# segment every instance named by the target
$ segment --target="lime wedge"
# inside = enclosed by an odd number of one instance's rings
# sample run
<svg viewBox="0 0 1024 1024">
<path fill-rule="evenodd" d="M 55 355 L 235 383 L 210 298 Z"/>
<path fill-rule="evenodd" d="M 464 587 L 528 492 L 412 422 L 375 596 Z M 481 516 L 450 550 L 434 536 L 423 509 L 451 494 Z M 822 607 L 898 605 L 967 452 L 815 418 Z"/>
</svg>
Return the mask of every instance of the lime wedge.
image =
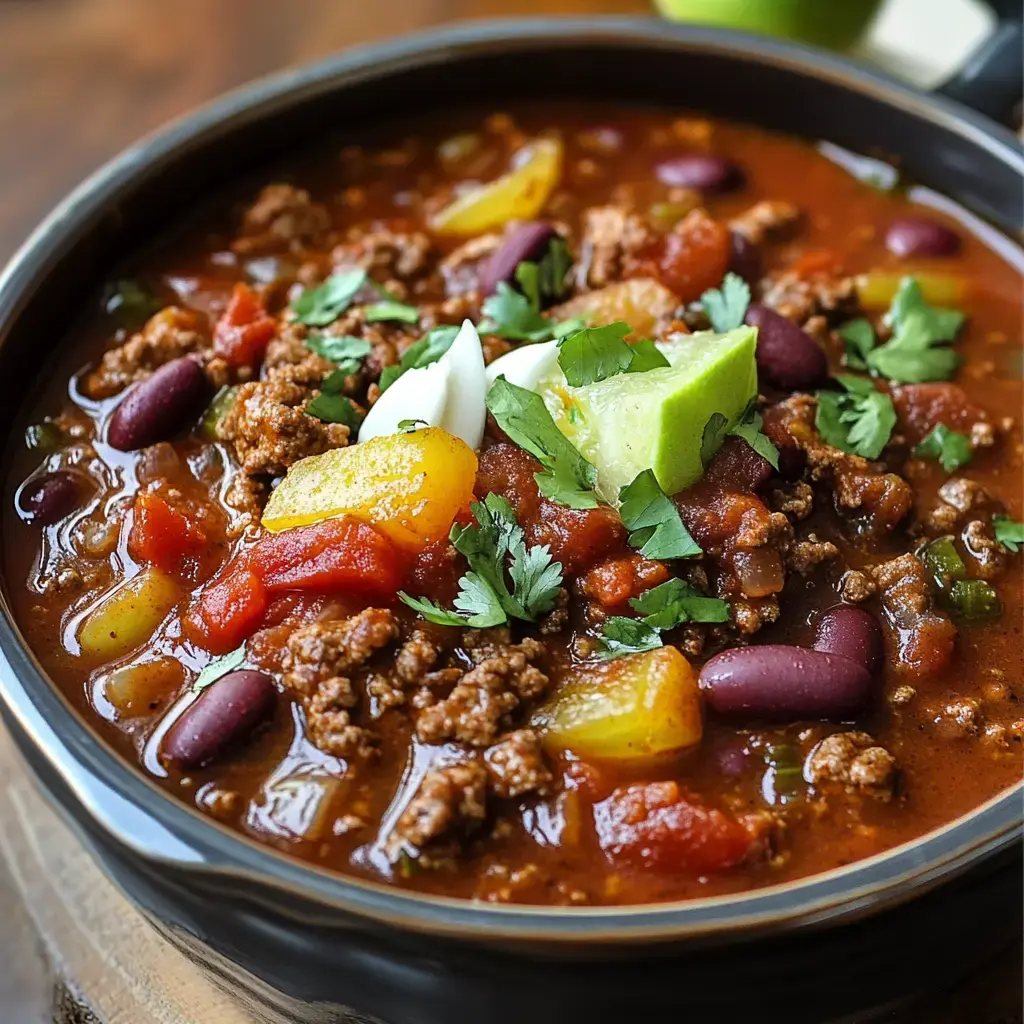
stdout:
<svg viewBox="0 0 1024 1024">
<path fill-rule="evenodd" d="M 610 503 L 617 499 L 618 491 L 645 469 L 652 469 L 664 492 L 671 495 L 695 482 L 702 475 L 701 446 L 704 428 L 715 412 L 724 415 L 730 427 L 738 422 L 750 400 L 758 394 L 755 358 L 756 328 L 742 327 L 722 335 L 709 332 L 678 336 L 658 345 L 671 365 L 639 373 L 625 373 L 578 388 L 569 387 L 559 371 L 537 386 L 561 430 L 598 470 L 597 494 Z"/>
</svg>

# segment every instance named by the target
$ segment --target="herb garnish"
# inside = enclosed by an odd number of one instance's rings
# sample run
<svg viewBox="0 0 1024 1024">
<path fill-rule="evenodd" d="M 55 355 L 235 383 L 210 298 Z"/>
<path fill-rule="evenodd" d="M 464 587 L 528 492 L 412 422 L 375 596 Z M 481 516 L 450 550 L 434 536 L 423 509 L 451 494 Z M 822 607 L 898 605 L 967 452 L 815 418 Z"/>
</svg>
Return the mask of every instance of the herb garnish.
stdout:
<svg viewBox="0 0 1024 1024">
<path fill-rule="evenodd" d="M 127 327 L 132 327 L 143 323 L 162 308 L 161 300 L 146 289 L 136 280 L 124 279 L 116 282 L 105 301 L 104 306 L 106 314 L 115 315 Z"/>
<path fill-rule="evenodd" d="M 604 649 L 600 656 L 606 660 L 628 654 L 650 650 L 662 646 L 660 632 L 672 629 L 688 621 L 715 623 L 728 622 L 728 606 L 723 600 L 707 597 L 686 581 L 676 578 L 672 578 L 629 601 L 630 606 L 642 615 L 641 620 L 614 615 L 603 622 L 600 640 Z"/>
<path fill-rule="evenodd" d="M 652 470 L 648 469 L 641 472 L 631 483 L 620 490 L 619 495 L 621 520 L 630 534 L 629 543 L 647 558 L 663 560 L 691 557 L 702 553 L 702 549 L 698 546 L 684 524 L 676 507 L 662 490 Z"/>
<path fill-rule="evenodd" d="M 856 454 L 873 460 L 881 454 L 897 422 L 896 413 L 890 396 L 876 389 L 871 380 L 849 376 L 837 376 L 836 379 L 845 392 L 822 390 L 817 392 L 816 426 L 823 439 L 829 444 L 849 454 Z"/>
<path fill-rule="evenodd" d="M 1016 553 L 1024 542 L 1024 523 L 1017 522 L 1004 515 L 993 515 L 992 520 L 995 539 L 1010 551 Z"/>
<path fill-rule="evenodd" d="M 423 428 L 429 427 L 429 423 L 425 420 L 421 419 L 403 419 L 398 421 L 397 427 L 400 432 L 410 432 L 420 429 L 421 424 Z"/>
<path fill-rule="evenodd" d="M 577 318 L 569 321 L 558 322 L 541 314 L 538 306 L 525 295 L 514 290 L 505 282 L 500 282 L 495 293 L 484 300 L 481 310 L 485 318 L 479 325 L 479 333 L 484 334 L 493 334 L 510 340 L 532 342 L 539 342 L 561 337 L 583 326 L 583 321 Z"/>
<path fill-rule="evenodd" d="M 627 323 L 619 321 L 602 327 L 585 327 L 563 338 L 559 343 L 558 363 L 570 386 L 578 387 L 601 381 L 624 372 L 640 372 L 670 365 L 668 361 L 652 342 L 644 341 L 635 346 L 627 343 L 624 338 L 633 330 Z"/>
<path fill-rule="evenodd" d="M 199 693 L 224 676 L 238 668 L 246 659 L 246 646 L 244 642 L 242 645 L 229 653 L 207 664 L 200 672 L 193 684 L 192 688 L 193 692 Z"/>
<path fill-rule="evenodd" d="M 364 358 L 370 353 L 372 346 L 368 341 L 351 335 L 335 336 L 312 333 L 306 339 L 306 346 L 316 354 L 339 365 L 338 369 L 347 377 L 357 372 Z"/>
<path fill-rule="evenodd" d="M 378 382 L 381 392 L 385 391 L 403 374 L 409 370 L 423 368 L 435 362 L 443 356 L 451 346 L 460 328 L 453 325 L 440 325 L 429 330 L 423 338 L 409 346 L 402 355 L 399 364 L 383 368 Z"/>
<path fill-rule="evenodd" d="M 925 298 L 919 283 L 914 277 L 904 277 L 901 282 L 885 319 L 892 332 L 892 338 L 880 347 L 869 322 L 861 318 L 844 325 L 838 331 L 845 341 L 847 364 L 856 369 L 866 369 L 875 374 L 897 382 L 914 383 L 952 379 L 960 362 L 960 357 L 950 346 L 964 322 L 964 315 L 959 311 L 931 306 Z"/>
<path fill-rule="evenodd" d="M 539 309 L 543 300 L 557 300 L 563 297 L 566 290 L 566 276 L 573 263 L 565 242 L 561 237 L 555 237 L 550 243 L 547 251 L 539 262 L 523 261 L 518 264 L 515 273 L 515 279 L 533 307 Z"/>
<path fill-rule="evenodd" d="M 471 570 L 459 580 L 460 590 L 454 602 L 457 612 L 450 612 L 423 598 L 413 598 L 403 592 L 399 593 L 401 600 L 428 620 L 437 624 L 483 628 L 504 623 L 511 618 L 533 621 L 553 608 L 562 582 L 562 565 L 552 561 L 548 547 L 537 545 L 526 549 L 524 533 L 508 500 L 491 492 L 485 499 L 470 506 L 478 525 L 465 527 L 455 524 L 450 533 L 451 542 L 467 559 Z"/>
<path fill-rule="evenodd" d="M 419 310 L 414 306 L 400 302 L 386 295 L 381 288 L 377 290 L 386 296 L 384 300 L 364 307 L 364 314 L 366 322 L 396 321 L 411 324 L 417 323 L 419 318 Z"/>
<path fill-rule="evenodd" d="M 515 444 L 527 451 L 540 461 L 544 469 L 534 475 L 541 493 L 552 500 L 573 508 L 592 508 L 598 505 L 597 499 L 593 492 L 597 477 L 596 468 L 581 455 L 555 424 L 541 396 L 511 383 L 503 375 L 498 377 L 488 392 L 486 400 L 487 407 L 501 428 Z"/>
<path fill-rule="evenodd" d="M 356 295 L 366 282 L 367 276 L 364 269 L 351 269 L 332 274 L 318 287 L 307 289 L 293 302 L 292 307 L 296 320 L 310 326 L 327 326 L 339 317 L 348 309 Z"/>
<path fill-rule="evenodd" d="M 775 445 L 761 430 L 763 418 L 757 406 L 757 398 L 752 398 L 740 419 L 733 427 L 727 429 L 728 419 L 720 412 L 713 413 L 705 425 L 702 435 L 701 450 L 701 463 L 706 467 L 729 435 L 742 438 L 758 454 L 767 460 L 773 468 L 778 469 L 779 463 L 779 452 Z"/>
<path fill-rule="evenodd" d="M 914 448 L 914 455 L 936 458 L 947 472 L 952 472 L 970 462 L 973 454 L 969 438 L 963 434 L 952 430 L 945 425 L 940 423 Z"/>
<path fill-rule="evenodd" d="M 724 333 L 739 327 L 743 324 L 750 303 L 751 295 L 750 288 L 744 280 L 732 271 L 725 275 L 720 289 L 708 289 L 701 297 L 701 302 L 714 330 L 720 333 Z"/>
</svg>

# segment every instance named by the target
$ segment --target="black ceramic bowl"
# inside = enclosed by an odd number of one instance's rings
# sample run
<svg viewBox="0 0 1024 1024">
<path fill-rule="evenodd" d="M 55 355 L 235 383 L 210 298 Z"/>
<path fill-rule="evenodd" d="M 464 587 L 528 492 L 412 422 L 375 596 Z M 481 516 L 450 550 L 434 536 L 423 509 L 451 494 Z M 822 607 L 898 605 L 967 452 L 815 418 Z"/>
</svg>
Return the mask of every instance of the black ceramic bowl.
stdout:
<svg viewBox="0 0 1024 1024">
<path fill-rule="evenodd" d="M 111 876 L 165 934 L 261 1010 L 261 1020 L 347 1022 L 351 1011 L 394 1024 L 653 1021 L 684 1010 L 688 1020 L 859 1021 L 937 979 L 950 979 L 1019 929 L 1021 790 L 1008 791 L 955 823 L 904 847 L 829 874 L 744 895 L 652 907 L 583 909 L 494 907 L 408 894 L 318 871 L 228 831 L 168 796 L 103 745 L 48 682 L 20 635 L 5 601 L 0 629 L 0 684 L 6 721 L 39 780 Z M 0 420 L 8 429 L 38 360 L 39 339 L 58 339 L 112 267 L 215 189 L 314 136 L 325 126 L 345 125 L 352 135 L 384 118 L 475 102 L 558 94 L 705 110 L 861 150 L 880 149 L 899 157 L 911 175 L 952 197 L 1014 236 L 1021 231 L 1024 161 L 1013 136 L 957 103 L 924 95 L 828 55 L 731 32 L 692 29 L 649 20 L 591 19 L 476 23 L 355 51 L 257 83 L 201 110 L 124 153 L 75 191 L 38 230 L 0 278 Z M 985 67 L 957 85 L 961 95 L 997 106 L 1007 99 L 1005 82 L 992 89 Z M 1020 71 L 1013 26 L 1005 26 L 988 56 L 1011 56 L 1011 75 Z"/>
</svg>

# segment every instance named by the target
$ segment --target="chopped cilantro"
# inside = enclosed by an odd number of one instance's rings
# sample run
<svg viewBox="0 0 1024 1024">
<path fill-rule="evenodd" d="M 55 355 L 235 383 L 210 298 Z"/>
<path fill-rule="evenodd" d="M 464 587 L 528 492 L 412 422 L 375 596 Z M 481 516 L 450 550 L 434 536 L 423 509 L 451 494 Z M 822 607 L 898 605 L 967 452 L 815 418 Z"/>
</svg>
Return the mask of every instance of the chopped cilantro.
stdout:
<svg viewBox="0 0 1024 1024">
<path fill-rule="evenodd" d="M 597 500 L 593 492 L 597 476 L 595 467 L 584 458 L 556 426 L 541 396 L 511 383 L 503 375 L 498 377 L 487 394 L 487 407 L 501 428 L 513 442 L 536 457 L 545 469 L 534 476 L 542 493 L 553 501 L 575 508 L 596 508 Z"/>
<path fill-rule="evenodd" d="M 479 324 L 479 333 L 493 334 L 510 340 L 532 342 L 541 342 L 562 336 L 582 326 L 582 321 L 576 320 L 558 322 L 541 314 L 530 298 L 514 290 L 506 282 L 500 282 L 495 293 L 483 302 L 481 309 L 485 319 Z"/>
<path fill-rule="evenodd" d="M 398 422 L 397 427 L 400 432 L 404 432 L 413 431 L 419 429 L 421 425 L 428 428 L 429 424 L 426 420 L 420 419 L 403 419 Z"/>
<path fill-rule="evenodd" d="M 749 403 L 741 418 L 732 428 L 728 428 L 728 420 L 722 413 L 714 412 L 705 425 L 702 435 L 701 452 L 702 464 L 707 467 L 714 455 L 723 444 L 727 436 L 736 436 L 741 438 L 777 470 L 779 462 L 779 453 L 775 445 L 761 430 L 763 418 L 757 406 L 757 401 L 755 397 Z"/>
<path fill-rule="evenodd" d="M 419 317 L 419 311 L 417 307 L 388 298 L 383 301 L 368 305 L 364 309 L 366 322 L 397 321 L 409 324 L 417 324 Z"/>
<path fill-rule="evenodd" d="M 453 325 L 440 325 L 427 332 L 423 338 L 409 346 L 402 355 L 399 364 L 385 367 L 381 374 L 378 384 L 382 392 L 387 390 L 400 376 L 409 370 L 426 367 L 441 358 L 451 346 L 460 328 Z"/>
<path fill-rule="evenodd" d="M 926 300 L 916 278 L 906 276 L 901 282 L 885 320 L 893 332 L 889 343 L 869 350 L 864 358 L 870 371 L 894 381 L 912 383 L 946 380 L 953 378 L 960 361 L 959 355 L 949 347 L 963 324 L 964 316 L 958 311 L 933 307 Z"/>
<path fill-rule="evenodd" d="M 648 339 L 642 339 L 631 346 L 631 360 L 625 372 L 631 373 L 644 372 L 653 369 L 669 366 L 669 361 L 657 347 L 654 342 Z"/>
<path fill-rule="evenodd" d="M 370 352 L 372 347 L 369 342 L 351 335 L 335 336 L 325 335 L 316 333 L 306 338 L 306 345 L 310 350 L 324 358 L 338 364 L 338 369 L 347 377 L 357 372 L 363 360 Z"/>
<path fill-rule="evenodd" d="M 366 271 L 359 269 L 351 269 L 332 274 L 320 286 L 306 290 L 292 303 L 292 309 L 298 321 L 311 326 L 326 326 L 334 321 L 347 310 L 357 293 L 366 281 Z"/>
<path fill-rule="evenodd" d="M 115 316 L 127 327 L 133 327 L 141 324 L 163 307 L 161 301 L 137 281 L 129 279 L 116 281 L 105 300 L 104 307 L 106 313 Z"/>
<path fill-rule="evenodd" d="M 659 630 L 646 624 L 641 620 L 620 616 L 612 616 L 604 621 L 599 639 L 602 648 L 598 656 L 605 660 L 652 650 L 662 646 L 662 642 Z"/>
<path fill-rule="evenodd" d="M 992 520 L 995 539 L 1013 553 L 1019 552 L 1021 544 L 1024 544 L 1024 523 L 1017 522 L 1004 515 L 993 515 Z"/>
<path fill-rule="evenodd" d="M 940 422 L 913 450 L 916 455 L 938 459 L 946 472 L 952 472 L 970 462 L 972 457 L 972 451 L 969 438 L 965 435 L 952 430 Z"/>
<path fill-rule="evenodd" d="M 429 621 L 444 625 L 456 625 L 483 628 L 507 622 L 511 618 L 533 621 L 553 608 L 562 582 L 562 565 L 552 561 L 548 547 L 537 545 L 527 549 L 523 532 L 508 501 L 492 492 L 483 502 L 471 504 L 471 509 L 477 524 L 468 526 L 453 525 L 450 536 L 453 544 L 467 559 L 471 570 L 460 579 L 460 591 L 454 602 L 457 612 L 450 612 L 425 599 L 419 599 L 400 593 L 401 599 Z"/>
<path fill-rule="evenodd" d="M 700 454 L 702 465 L 706 468 L 715 454 L 723 444 L 728 433 L 728 418 L 723 414 L 716 411 L 709 418 L 703 430 Z"/>
<path fill-rule="evenodd" d="M 323 390 L 305 408 L 306 413 L 324 422 L 345 424 L 353 431 L 357 429 L 362 422 L 363 416 L 350 399 L 345 396 L 334 391 L 327 390 L 329 385 L 336 382 L 332 380 L 333 374 L 323 381 Z"/>
<path fill-rule="evenodd" d="M 562 238 L 556 237 L 550 243 L 546 253 L 539 262 L 523 261 L 517 266 L 515 274 L 516 281 L 534 308 L 539 309 L 543 300 L 558 300 L 564 295 L 566 288 L 566 277 L 572 264 L 572 260 L 565 242 Z"/>
<path fill-rule="evenodd" d="M 246 654 L 245 643 L 229 653 L 207 664 L 200 672 L 193 684 L 192 688 L 193 692 L 199 693 L 227 674 L 233 671 L 245 662 Z"/>
<path fill-rule="evenodd" d="M 829 444 L 845 452 L 873 459 L 879 456 L 888 441 L 897 419 L 893 403 L 888 395 L 877 390 L 869 379 L 838 375 L 836 379 L 845 392 L 817 391 L 818 407 L 816 417 L 816 426 L 823 439 Z"/>
<path fill-rule="evenodd" d="M 669 365 L 668 361 L 651 341 L 642 341 L 636 346 L 628 344 L 624 339 L 632 330 L 627 323 L 619 321 L 602 327 L 585 327 L 566 336 L 559 342 L 558 362 L 570 386 L 577 387 L 601 381 L 624 372 L 638 372 Z"/>
<path fill-rule="evenodd" d="M 870 368 L 867 361 L 869 353 L 876 347 L 876 337 L 874 329 L 870 321 L 865 318 L 857 318 L 842 325 L 837 332 L 844 342 L 845 348 L 845 364 L 855 370 L 866 371 Z"/>
<path fill-rule="evenodd" d="M 746 282 L 735 273 L 729 272 L 725 276 L 720 289 L 708 289 L 701 297 L 701 302 L 714 330 L 720 333 L 728 332 L 742 325 L 750 303 L 751 295 L 750 289 Z"/>
<path fill-rule="evenodd" d="M 652 470 L 648 469 L 642 472 L 627 486 L 621 489 L 619 494 L 621 519 L 630 533 L 629 543 L 647 558 L 662 560 L 691 557 L 703 553 L 689 533 L 676 507 L 661 489 Z"/>
</svg>

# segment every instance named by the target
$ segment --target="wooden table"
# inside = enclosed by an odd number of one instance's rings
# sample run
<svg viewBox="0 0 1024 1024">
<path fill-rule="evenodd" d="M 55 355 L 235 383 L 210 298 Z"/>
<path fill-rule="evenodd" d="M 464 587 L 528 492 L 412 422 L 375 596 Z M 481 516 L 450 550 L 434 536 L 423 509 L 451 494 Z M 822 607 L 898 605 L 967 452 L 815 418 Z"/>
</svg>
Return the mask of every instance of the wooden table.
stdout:
<svg viewBox="0 0 1024 1024">
<path fill-rule="evenodd" d="M 373 4 L 346 0 L 0 0 L 0 262 L 7 258 L 45 212 L 70 187 L 122 147 L 177 114 L 255 76 L 357 43 L 459 18 L 518 14 L 647 12 L 644 0 L 393 0 Z M 32 788 L 5 736 L 0 733 L 0 904 L 0 1019 L 5 1024 L 39 1024 L 50 1015 L 46 1008 L 53 965 L 83 987 L 109 1021 L 240 1024 L 247 1020 L 173 951 L 167 948 L 108 884 Z M 928 1003 L 909 1018 L 921 1024 L 1013 1024 L 1020 1021 L 1020 949 L 1013 949 L 972 985 Z M 61 1023 L 90 1021 L 65 988 L 58 986 Z M 42 958 L 32 931 L 41 931 L 49 948 Z"/>
</svg>

